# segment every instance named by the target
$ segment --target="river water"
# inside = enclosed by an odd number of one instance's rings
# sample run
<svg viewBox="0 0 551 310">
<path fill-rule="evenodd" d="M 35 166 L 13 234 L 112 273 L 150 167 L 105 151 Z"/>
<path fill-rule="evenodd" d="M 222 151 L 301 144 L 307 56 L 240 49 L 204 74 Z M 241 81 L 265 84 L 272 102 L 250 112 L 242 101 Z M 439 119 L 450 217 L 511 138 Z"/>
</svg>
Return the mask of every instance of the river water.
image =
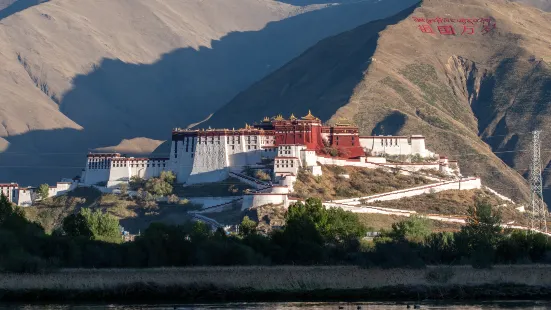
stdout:
<svg viewBox="0 0 551 310">
<path fill-rule="evenodd" d="M 364 303 L 360 302 L 348 303 L 343 302 L 339 303 L 239 303 L 217 304 L 179 305 L 118 305 L 114 304 L 104 305 L 51 305 L 35 304 L 31 305 L 19 304 L 0 304 L 0 310 L 33 310 L 37 309 L 52 310 L 101 310 L 105 309 L 112 310 L 216 310 L 296 310 L 363 310 L 398 310 L 407 309 L 407 303 L 384 303 L 368 302 Z M 420 309 L 428 309 L 432 310 L 441 309 L 467 310 L 490 309 L 540 310 L 541 309 L 551 309 L 551 302 L 529 301 L 502 301 L 496 302 L 491 301 L 487 302 L 480 302 L 468 304 L 464 303 L 433 303 L 419 302 Z M 410 309 L 414 309 L 414 304 L 410 303 Z"/>
</svg>

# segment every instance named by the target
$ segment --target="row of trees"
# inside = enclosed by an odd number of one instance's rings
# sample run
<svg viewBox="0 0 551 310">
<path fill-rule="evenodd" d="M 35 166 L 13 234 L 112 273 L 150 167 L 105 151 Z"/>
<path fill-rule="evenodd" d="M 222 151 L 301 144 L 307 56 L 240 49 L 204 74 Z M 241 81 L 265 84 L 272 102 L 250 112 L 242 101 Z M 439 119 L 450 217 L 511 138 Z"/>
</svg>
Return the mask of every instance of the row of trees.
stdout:
<svg viewBox="0 0 551 310">
<path fill-rule="evenodd" d="M 448 232 L 432 233 L 430 221 L 421 217 L 413 217 L 407 220 L 392 225 L 392 229 L 374 239 L 374 251 L 379 253 L 392 252 L 401 253 L 404 255 L 396 255 L 383 264 L 390 266 L 423 266 L 427 264 L 469 264 L 480 269 L 490 267 L 494 264 L 536 263 L 551 263 L 551 244 L 548 237 L 542 234 L 523 230 L 503 229 L 501 215 L 485 202 L 479 202 L 469 209 L 466 223 L 459 232 Z"/>
<path fill-rule="evenodd" d="M 220 229 L 214 232 L 205 224 L 197 222 L 174 226 L 154 223 L 134 241 L 120 244 L 109 242 L 121 239 L 117 220 L 101 212 L 84 209 L 77 214 L 68 216 L 63 222 L 63 228 L 48 236 L 38 224 L 28 222 L 19 208 L 9 203 L 4 196 L 0 202 L 0 265 L 0 269 L 6 271 L 33 271 L 59 267 L 82 268 L 130 268 L 172 266 L 217 265 L 317 264 L 355 264 L 363 266 L 400 267 L 422 267 L 428 264 L 471 264 L 476 267 L 488 267 L 495 263 L 505 263 L 548 262 L 549 245 L 545 235 L 516 231 L 505 231 L 499 226 L 501 219 L 489 205 L 481 203 L 471 209 L 467 225 L 455 233 L 433 233 L 427 219 L 414 217 L 393 225 L 392 229 L 369 241 L 365 240 L 366 230 L 355 214 L 334 208 L 326 209 L 319 200 L 311 199 L 295 204 L 287 210 L 285 227 L 267 235 L 257 234 L 255 221 L 245 218 L 237 235 L 229 235 Z"/>
</svg>

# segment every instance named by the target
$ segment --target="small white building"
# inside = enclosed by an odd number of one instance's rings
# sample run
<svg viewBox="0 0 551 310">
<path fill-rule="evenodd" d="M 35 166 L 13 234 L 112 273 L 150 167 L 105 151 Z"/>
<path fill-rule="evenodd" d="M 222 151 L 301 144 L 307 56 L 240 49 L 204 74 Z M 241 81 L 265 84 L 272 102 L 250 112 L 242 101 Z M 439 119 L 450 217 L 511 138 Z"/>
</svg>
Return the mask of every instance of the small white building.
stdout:
<svg viewBox="0 0 551 310">
<path fill-rule="evenodd" d="M 425 137 L 421 135 L 403 136 L 360 136 L 360 142 L 361 146 L 370 151 L 371 151 L 372 155 L 380 155 L 384 154 L 393 155 L 418 155 L 422 157 L 434 157 L 436 154 L 426 149 L 425 141 Z"/>
</svg>

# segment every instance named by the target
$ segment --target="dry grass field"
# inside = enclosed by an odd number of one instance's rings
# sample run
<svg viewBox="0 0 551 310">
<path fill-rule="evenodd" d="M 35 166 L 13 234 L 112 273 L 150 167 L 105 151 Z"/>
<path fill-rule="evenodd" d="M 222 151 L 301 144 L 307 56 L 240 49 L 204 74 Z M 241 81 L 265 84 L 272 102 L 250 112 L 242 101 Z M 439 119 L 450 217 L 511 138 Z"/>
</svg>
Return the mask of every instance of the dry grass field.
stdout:
<svg viewBox="0 0 551 310">
<path fill-rule="evenodd" d="M 361 213 L 358 216 L 361 223 L 371 231 L 375 231 L 379 232 L 382 230 L 389 230 L 392 228 L 392 224 L 409 219 L 403 216 L 392 215 L 378 214 L 373 213 L 369 214 Z M 459 231 L 462 225 L 458 223 L 446 222 L 439 221 L 435 220 L 429 220 L 431 224 L 433 232 Z"/>
<path fill-rule="evenodd" d="M 445 215 L 468 216 L 468 208 L 474 206 L 478 199 L 485 199 L 494 207 L 501 212 L 503 221 L 506 222 L 514 221 L 518 224 L 526 225 L 528 220 L 525 214 L 514 209 L 521 205 L 510 204 L 491 193 L 483 190 L 471 190 L 465 191 L 453 190 L 449 190 L 432 194 L 428 194 L 391 201 L 384 201 L 372 203 L 372 205 L 381 207 L 408 210 L 415 211 L 422 214 L 438 214 Z"/>
<path fill-rule="evenodd" d="M 551 286 L 551 266 L 537 265 L 512 265 L 510 266 L 496 266 L 492 269 L 480 270 L 467 266 L 441 267 L 435 266 L 424 269 L 366 269 L 350 266 L 317 266 L 303 267 L 299 266 L 249 267 L 209 267 L 142 269 L 100 269 L 96 270 L 70 269 L 44 274 L 1 274 L 0 279 L 0 290 L 32 290 L 36 289 L 75 290 L 106 290 L 125 285 L 144 283 L 151 285 L 166 286 L 176 285 L 180 286 L 211 287 L 221 289 L 238 289 L 253 288 L 258 291 L 282 290 L 289 291 L 299 291 L 329 289 L 351 289 L 374 288 L 403 285 L 408 286 L 440 285 L 442 286 L 451 285 L 470 286 L 502 283 L 533 286 Z M 447 274 L 447 278 L 439 282 L 432 280 L 435 273 Z"/>
<path fill-rule="evenodd" d="M 301 198 L 319 198 L 323 200 L 329 200 L 365 196 L 434 183 L 434 181 L 419 176 L 396 174 L 380 169 L 372 169 L 353 167 L 342 167 L 338 166 L 322 165 L 323 176 L 314 176 L 304 171 L 300 171 L 296 182 L 294 186 L 294 196 Z M 339 177 L 343 174 L 348 174 L 350 178 Z"/>
</svg>

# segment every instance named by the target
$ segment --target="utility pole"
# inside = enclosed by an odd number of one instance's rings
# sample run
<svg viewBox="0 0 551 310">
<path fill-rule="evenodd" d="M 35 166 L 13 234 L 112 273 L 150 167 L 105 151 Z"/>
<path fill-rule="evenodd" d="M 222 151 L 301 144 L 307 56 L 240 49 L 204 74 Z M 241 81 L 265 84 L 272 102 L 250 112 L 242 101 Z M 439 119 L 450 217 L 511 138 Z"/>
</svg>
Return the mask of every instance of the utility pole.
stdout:
<svg viewBox="0 0 551 310">
<path fill-rule="evenodd" d="M 530 221 L 531 229 L 536 229 L 547 233 L 547 227 L 546 220 L 547 210 L 543 200 L 542 189 L 541 155 L 540 153 L 541 145 L 541 138 L 540 140 L 541 131 L 533 131 L 532 146 L 532 157 L 530 171 L 531 199 Z"/>
</svg>

